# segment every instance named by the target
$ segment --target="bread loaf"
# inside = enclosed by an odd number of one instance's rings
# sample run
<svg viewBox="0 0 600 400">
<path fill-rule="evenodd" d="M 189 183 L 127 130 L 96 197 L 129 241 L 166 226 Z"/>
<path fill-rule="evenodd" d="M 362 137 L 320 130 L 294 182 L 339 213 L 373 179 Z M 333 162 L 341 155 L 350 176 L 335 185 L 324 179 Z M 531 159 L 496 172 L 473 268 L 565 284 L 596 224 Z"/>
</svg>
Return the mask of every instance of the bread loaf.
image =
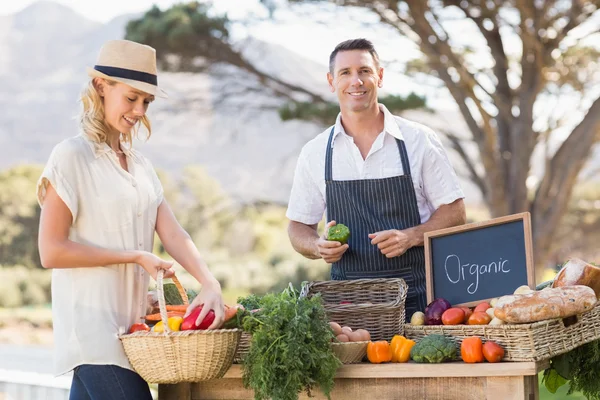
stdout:
<svg viewBox="0 0 600 400">
<path fill-rule="evenodd" d="M 564 318 L 585 312 L 593 308 L 597 300 L 594 290 L 586 286 L 581 285 L 558 288 L 552 288 L 527 294 L 503 296 L 497 302 L 494 313 L 495 317 L 510 323 L 527 323 L 556 318 Z"/>
<path fill-rule="evenodd" d="M 553 287 L 561 287 L 577 285 L 584 285 L 592 288 L 595 292 L 597 298 L 600 298 L 600 268 L 590 264 L 582 260 L 574 258 L 576 259 L 570 259 L 563 267 L 556 276 L 553 283 Z"/>
</svg>

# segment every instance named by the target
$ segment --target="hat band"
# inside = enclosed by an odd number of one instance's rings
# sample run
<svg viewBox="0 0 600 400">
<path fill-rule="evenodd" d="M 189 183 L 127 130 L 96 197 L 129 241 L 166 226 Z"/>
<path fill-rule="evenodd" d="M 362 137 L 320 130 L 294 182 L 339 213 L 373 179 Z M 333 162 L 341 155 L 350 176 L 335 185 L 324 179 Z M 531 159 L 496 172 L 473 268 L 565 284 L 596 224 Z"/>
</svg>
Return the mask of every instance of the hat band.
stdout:
<svg viewBox="0 0 600 400">
<path fill-rule="evenodd" d="M 95 65 L 94 69 L 107 75 L 112 77 L 119 78 L 134 80 L 147 83 L 152 85 L 157 86 L 157 77 L 156 75 L 139 71 L 121 68 L 115 67 L 103 66 Z"/>
</svg>

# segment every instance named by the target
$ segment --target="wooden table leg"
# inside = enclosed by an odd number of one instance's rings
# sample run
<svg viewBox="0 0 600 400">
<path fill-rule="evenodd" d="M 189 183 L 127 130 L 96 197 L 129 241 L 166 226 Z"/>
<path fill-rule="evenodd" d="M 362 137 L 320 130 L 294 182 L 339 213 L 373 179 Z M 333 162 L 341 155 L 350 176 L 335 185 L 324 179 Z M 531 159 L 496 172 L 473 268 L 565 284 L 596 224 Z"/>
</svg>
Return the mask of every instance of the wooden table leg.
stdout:
<svg viewBox="0 0 600 400">
<path fill-rule="evenodd" d="M 486 400 L 539 400 L 539 393 L 537 375 L 532 376 L 497 377 L 488 377 L 486 380 Z"/>
</svg>

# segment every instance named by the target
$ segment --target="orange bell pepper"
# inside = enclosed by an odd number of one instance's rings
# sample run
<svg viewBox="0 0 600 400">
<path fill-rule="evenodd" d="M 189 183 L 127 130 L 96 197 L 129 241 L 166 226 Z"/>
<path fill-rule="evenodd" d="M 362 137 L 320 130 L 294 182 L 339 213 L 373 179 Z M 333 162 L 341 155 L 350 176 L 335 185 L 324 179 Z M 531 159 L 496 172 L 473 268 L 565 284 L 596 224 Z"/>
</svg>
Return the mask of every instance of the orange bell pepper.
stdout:
<svg viewBox="0 0 600 400">
<path fill-rule="evenodd" d="M 482 340 L 478 337 L 474 336 L 463 339 L 461 346 L 461 356 L 464 362 L 469 363 L 478 363 L 484 361 L 483 349 Z"/>
<path fill-rule="evenodd" d="M 388 362 L 392 360 L 392 355 L 388 341 L 378 341 L 376 342 L 369 342 L 367 346 L 367 357 L 370 362 L 375 364 Z"/>
<path fill-rule="evenodd" d="M 411 340 L 399 335 L 395 335 L 392 339 L 391 343 L 390 348 L 392 356 L 391 362 L 397 362 L 402 363 L 410 361 L 410 352 L 413 346 L 416 344 L 415 341 Z"/>
</svg>

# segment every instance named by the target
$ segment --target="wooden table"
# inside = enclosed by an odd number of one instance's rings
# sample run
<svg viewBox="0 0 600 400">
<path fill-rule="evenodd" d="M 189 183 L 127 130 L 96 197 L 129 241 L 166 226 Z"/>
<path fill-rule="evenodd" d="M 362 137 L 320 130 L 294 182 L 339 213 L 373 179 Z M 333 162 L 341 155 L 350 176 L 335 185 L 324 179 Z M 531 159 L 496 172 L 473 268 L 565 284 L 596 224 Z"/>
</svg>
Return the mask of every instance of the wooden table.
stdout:
<svg viewBox="0 0 600 400">
<path fill-rule="evenodd" d="M 549 367 L 548 362 L 516 362 L 469 364 L 458 362 L 438 364 L 417 364 L 412 362 L 403 364 L 362 364 L 344 365 L 338 369 L 335 380 L 335 387 L 331 394 L 331 399 L 358 399 L 377 400 L 400 399 L 463 400 L 537 400 L 539 396 L 537 373 Z M 253 399 L 253 391 L 243 388 L 241 366 L 233 365 L 223 378 L 204 382 L 169 385 L 159 385 L 159 400 L 242 399 Z M 313 399 L 327 399 L 321 392 L 316 390 Z M 300 399 L 308 399 L 307 395 L 301 395 Z"/>
</svg>

